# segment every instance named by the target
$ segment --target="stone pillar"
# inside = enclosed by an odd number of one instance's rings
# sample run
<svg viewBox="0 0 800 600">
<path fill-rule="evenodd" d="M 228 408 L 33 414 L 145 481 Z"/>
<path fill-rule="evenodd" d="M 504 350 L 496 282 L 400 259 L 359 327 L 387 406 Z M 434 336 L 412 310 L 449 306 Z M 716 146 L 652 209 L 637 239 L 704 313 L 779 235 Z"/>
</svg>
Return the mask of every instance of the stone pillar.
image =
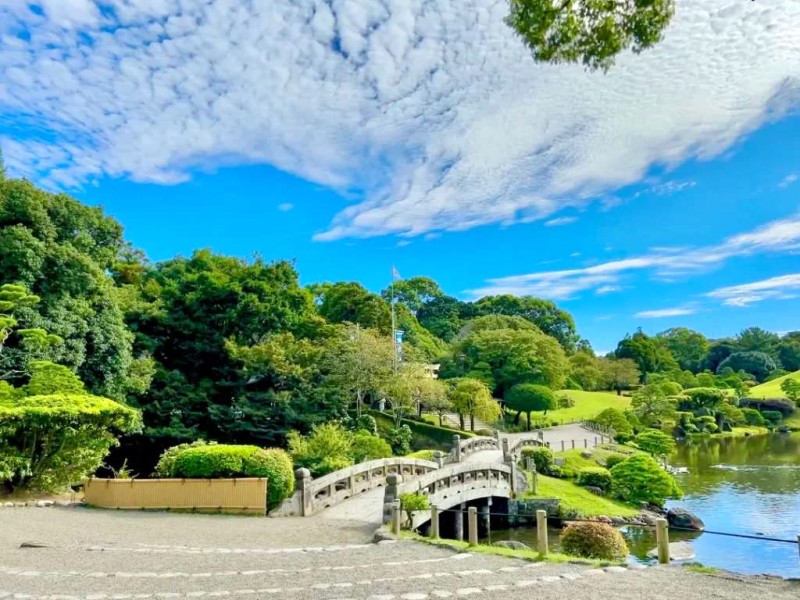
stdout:
<svg viewBox="0 0 800 600">
<path fill-rule="evenodd" d="M 545 431 L 542 430 L 538 431 L 538 437 L 540 441 L 543 441 L 544 439 L 544 432 Z"/>
<path fill-rule="evenodd" d="M 575 440 L 573 440 L 575 439 L 571 440 L 571 443 L 572 449 L 575 449 Z"/>
<path fill-rule="evenodd" d="M 547 556 L 548 552 L 548 541 L 547 518 L 547 514 L 545 510 L 536 510 L 537 532 L 537 549 L 541 557 L 542 556 Z"/>
<path fill-rule="evenodd" d="M 437 505 L 431 505 L 430 509 L 431 511 L 430 536 L 433 539 L 438 539 L 440 536 L 440 527 L 439 510 Z"/>
<path fill-rule="evenodd" d="M 489 498 L 486 505 L 481 508 L 481 523 L 487 537 L 489 537 L 491 532 L 491 508 L 492 502 L 491 498 Z"/>
<path fill-rule="evenodd" d="M 584 439 L 584 447 L 587 448 L 588 448 L 588 440 L 586 439 Z"/>
<path fill-rule="evenodd" d="M 453 450 L 452 450 L 455 463 L 460 463 L 462 459 L 460 443 L 460 435 L 453 435 L 452 442 L 453 440 Z"/>
<path fill-rule="evenodd" d="M 300 512 L 301 516 L 311 516 L 313 513 L 313 495 L 311 492 L 311 486 L 312 478 L 309 470 L 305 468 L 299 468 L 295 470 L 295 492 L 299 493 L 300 503 Z"/>
<path fill-rule="evenodd" d="M 476 507 L 469 507 L 468 512 L 468 536 L 469 546 L 473 547 L 478 545 L 478 516 Z"/>
<path fill-rule="evenodd" d="M 466 509 L 466 505 L 461 503 L 456 510 L 457 512 L 454 513 L 455 517 L 455 536 L 457 541 L 464 541 L 464 512 Z"/>
<path fill-rule="evenodd" d="M 505 464 L 509 466 L 511 470 L 510 479 L 511 479 L 510 483 L 511 487 L 512 495 L 515 495 L 517 491 L 517 474 L 518 469 L 514 456 L 508 455 L 505 459 Z"/>
<path fill-rule="evenodd" d="M 503 438 L 501 444 L 504 460 L 507 461 L 510 453 L 509 443 L 509 439 L 507 438 Z"/>
<path fill-rule="evenodd" d="M 562 452 L 565 451 L 565 441 L 563 440 L 561 440 L 561 450 Z"/>
<path fill-rule="evenodd" d="M 435 451 L 433 457 L 434 455 L 434 463 L 435 461 L 440 469 L 444 466 L 444 456 L 443 452 L 439 451 Z"/>
<path fill-rule="evenodd" d="M 399 488 L 403 481 L 403 479 L 401 475 L 393 473 L 388 475 L 386 478 L 386 482 L 384 498 L 383 523 L 389 523 L 392 518 L 392 510 L 395 501 L 399 501 L 400 495 Z"/>
</svg>

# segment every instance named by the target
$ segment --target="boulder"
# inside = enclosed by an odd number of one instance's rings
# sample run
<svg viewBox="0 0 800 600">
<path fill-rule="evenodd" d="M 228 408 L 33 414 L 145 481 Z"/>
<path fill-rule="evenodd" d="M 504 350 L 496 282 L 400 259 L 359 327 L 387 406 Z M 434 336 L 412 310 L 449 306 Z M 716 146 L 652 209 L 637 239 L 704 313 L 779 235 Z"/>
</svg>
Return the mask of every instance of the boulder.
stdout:
<svg viewBox="0 0 800 600">
<path fill-rule="evenodd" d="M 584 450 L 581 452 L 581 456 L 584 458 L 589 459 L 587 458 L 592 458 L 594 454 L 591 450 Z"/>
<path fill-rule="evenodd" d="M 603 515 L 597 517 L 597 521 L 603 523 L 611 525 L 613 522 L 611 518 L 607 516 Z"/>
<path fill-rule="evenodd" d="M 584 486 L 584 489 L 594 494 L 599 496 L 603 496 L 605 495 L 604 491 L 600 488 L 595 486 Z"/>
<path fill-rule="evenodd" d="M 510 540 L 506 540 L 492 543 L 493 546 L 515 550 L 532 550 L 529 546 L 521 542 Z"/>
<path fill-rule="evenodd" d="M 692 545 L 684 541 L 677 542 L 673 542 L 669 544 L 670 561 L 684 561 L 693 560 L 696 555 Z M 647 554 L 650 558 L 658 558 L 658 550 L 657 549 L 650 550 Z"/>
<path fill-rule="evenodd" d="M 672 508 L 667 513 L 667 519 L 670 526 L 672 528 L 696 531 L 704 531 L 705 526 L 702 520 L 691 512 L 681 508 Z"/>
</svg>

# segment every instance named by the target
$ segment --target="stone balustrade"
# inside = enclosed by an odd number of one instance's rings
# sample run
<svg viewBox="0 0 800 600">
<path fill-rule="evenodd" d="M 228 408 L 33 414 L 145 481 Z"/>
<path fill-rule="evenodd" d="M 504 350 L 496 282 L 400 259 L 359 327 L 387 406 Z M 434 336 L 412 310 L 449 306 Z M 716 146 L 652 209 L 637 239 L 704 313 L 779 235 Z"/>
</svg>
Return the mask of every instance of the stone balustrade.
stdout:
<svg viewBox="0 0 800 600">
<path fill-rule="evenodd" d="M 459 463 L 466 457 L 477 452 L 493 450 L 500 450 L 500 443 L 497 435 L 493 437 L 480 436 L 467 438 L 462 440 L 459 435 L 453 435 L 453 447 L 445 461 L 447 464 Z"/>
<path fill-rule="evenodd" d="M 354 496 L 385 485 L 387 476 L 394 474 L 409 479 L 417 478 L 439 468 L 439 464 L 429 461 L 404 457 L 395 457 L 364 462 L 337 471 L 313 480 L 308 469 L 297 469 L 295 473 L 296 481 L 294 494 L 277 509 L 271 512 L 269 516 L 309 516 Z"/>
<path fill-rule="evenodd" d="M 511 440 L 508 438 L 504 438 L 502 442 L 502 447 L 504 460 L 516 460 L 518 459 L 522 449 L 528 447 L 546 447 L 549 445 L 542 440 L 542 436 L 540 431 L 537 438 L 522 437 Z"/>
</svg>

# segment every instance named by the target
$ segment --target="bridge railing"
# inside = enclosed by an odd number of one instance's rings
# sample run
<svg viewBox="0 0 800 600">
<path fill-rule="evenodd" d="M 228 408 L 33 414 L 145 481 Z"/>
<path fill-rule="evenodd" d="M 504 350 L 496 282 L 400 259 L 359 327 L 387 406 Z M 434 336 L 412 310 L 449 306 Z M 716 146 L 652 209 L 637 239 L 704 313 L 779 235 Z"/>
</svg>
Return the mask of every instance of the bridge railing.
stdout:
<svg viewBox="0 0 800 600">
<path fill-rule="evenodd" d="M 428 497 L 430 503 L 436 505 L 441 509 L 445 509 L 481 498 L 496 496 L 509 498 L 526 489 L 526 479 L 518 470 L 514 463 L 505 464 L 493 463 L 461 463 L 450 465 L 424 475 L 412 481 L 404 481 L 402 477 L 389 476 L 384 498 L 384 523 L 389 521 L 394 501 L 406 493 L 415 493 Z M 417 527 L 430 517 L 425 510 L 414 517 L 413 527 Z"/>
<path fill-rule="evenodd" d="M 394 457 L 363 462 L 334 472 L 316 479 L 312 479 L 309 470 L 302 468 L 295 471 L 296 482 L 294 495 L 289 498 L 277 509 L 269 514 L 272 516 L 310 516 L 342 501 L 375 488 L 384 486 L 388 475 L 395 474 L 411 479 L 421 476 L 440 467 L 437 463 L 429 461 L 404 457 Z"/>
<path fill-rule="evenodd" d="M 547 447 L 550 445 L 545 442 L 541 438 L 518 438 L 512 442 L 508 438 L 504 438 L 502 443 L 504 459 L 507 461 L 511 459 L 515 461 L 518 459 L 522 449 L 528 447 Z"/>
<path fill-rule="evenodd" d="M 493 437 L 483 436 L 469 438 L 462 440 L 459 435 L 453 435 L 453 446 L 445 461 L 448 464 L 459 463 L 466 457 L 477 452 L 492 450 L 500 450 L 499 433 Z"/>
</svg>

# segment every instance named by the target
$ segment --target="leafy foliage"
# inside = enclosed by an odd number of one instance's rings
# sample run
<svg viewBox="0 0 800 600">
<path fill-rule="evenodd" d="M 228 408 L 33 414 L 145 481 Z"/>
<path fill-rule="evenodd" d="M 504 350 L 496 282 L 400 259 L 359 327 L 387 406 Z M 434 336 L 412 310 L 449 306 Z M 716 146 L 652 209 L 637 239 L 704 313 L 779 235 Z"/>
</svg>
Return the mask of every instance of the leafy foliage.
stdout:
<svg viewBox="0 0 800 600">
<path fill-rule="evenodd" d="M 612 483 L 612 478 L 609 470 L 601 467 L 594 467 L 581 469 L 578 474 L 577 480 L 577 484 L 586 487 L 596 487 L 606 493 L 610 490 Z"/>
<path fill-rule="evenodd" d="M 615 433 L 615 439 L 619 442 L 623 443 L 629 440 L 633 434 L 633 429 L 625 415 L 621 410 L 613 408 L 607 408 L 600 413 L 595 419 L 598 424 L 612 428 Z"/>
<path fill-rule="evenodd" d="M 676 446 L 674 439 L 670 436 L 660 431 L 654 429 L 650 429 L 639 434 L 635 438 L 635 442 L 640 449 L 655 457 L 665 457 L 670 455 L 674 450 Z"/>
<path fill-rule="evenodd" d="M 414 513 L 429 509 L 430 505 L 428 497 L 418 493 L 405 493 L 400 495 L 401 510 L 405 511 L 408 517 L 409 527 L 413 520 Z"/>
<path fill-rule="evenodd" d="M 450 399 L 454 408 L 461 417 L 463 430 L 465 417 L 470 416 L 470 429 L 474 431 L 474 420 L 477 418 L 491 423 L 497 421 L 501 415 L 500 405 L 495 401 L 487 387 L 479 380 L 468 378 L 455 380 L 449 394 Z"/>
<path fill-rule="evenodd" d="M 651 457 L 643 454 L 636 454 L 611 468 L 612 484 L 612 494 L 625 502 L 636 503 L 645 502 L 662 507 L 667 498 L 679 498 L 682 493 L 675 480 L 671 475 L 661 468 L 657 462 Z"/>
<path fill-rule="evenodd" d="M 521 454 L 522 461 L 526 466 L 528 458 L 532 458 L 537 472 L 547 475 L 553 473 L 554 457 L 552 450 L 546 447 L 527 447 L 522 449 Z"/>
<path fill-rule="evenodd" d="M 339 423 L 331 422 L 315 426 L 307 437 L 295 431 L 290 432 L 288 439 L 289 452 L 296 466 L 307 468 L 315 478 L 356 463 L 379 458 L 386 458 L 392 456 L 392 449 L 387 442 L 366 430 L 352 431 L 346 429 Z"/>
<path fill-rule="evenodd" d="M 620 532 L 610 525 L 599 522 L 578 522 L 570 524 L 562 533 L 560 541 L 561 551 L 569 555 L 595 559 L 621 561 L 626 559 L 629 551 L 625 540 Z"/>
<path fill-rule="evenodd" d="M 559 408 L 558 400 L 552 390 L 545 386 L 533 384 L 518 384 L 510 389 L 506 396 L 505 400 L 506 404 L 510 409 L 526 413 L 527 417 L 527 430 L 530 431 L 531 425 L 531 420 L 530 413 L 534 411 L 543 411 L 545 415 L 548 410 L 554 410 Z"/>
<path fill-rule="evenodd" d="M 140 416 L 137 411 L 106 398 L 82 394 L 59 393 L 55 394 L 18 397 L 12 400 L 0 398 L 0 481 L 9 489 L 25 488 L 46 491 L 57 491 L 86 477 L 100 466 L 109 449 L 117 443 L 116 435 L 133 432 L 141 426 Z"/>
<path fill-rule="evenodd" d="M 737 371 L 742 370 L 755 376 L 758 381 L 763 381 L 778 368 L 776 362 L 769 354 L 762 352 L 747 351 L 745 352 L 735 352 L 722 361 L 717 368 L 717 373 L 727 368 Z"/>
</svg>

